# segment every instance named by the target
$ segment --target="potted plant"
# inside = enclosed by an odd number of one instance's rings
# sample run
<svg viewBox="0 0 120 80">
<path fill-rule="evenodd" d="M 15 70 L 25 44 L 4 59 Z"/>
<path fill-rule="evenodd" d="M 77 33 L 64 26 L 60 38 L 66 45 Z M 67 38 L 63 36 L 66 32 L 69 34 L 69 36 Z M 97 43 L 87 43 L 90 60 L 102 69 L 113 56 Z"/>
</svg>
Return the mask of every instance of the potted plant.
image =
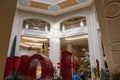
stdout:
<svg viewBox="0 0 120 80">
<path fill-rule="evenodd" d="M 104 69 L 101 69 L 101 73 L 100 80 L 108 80 L 108 76 Z"/>
<path fill-rule="evenodd" d="M 13 74 L 9 75 L 8 76 L 5 80 L 23 80 L 23 76 L 18 72 L 14 72 Z"/>
</svg>

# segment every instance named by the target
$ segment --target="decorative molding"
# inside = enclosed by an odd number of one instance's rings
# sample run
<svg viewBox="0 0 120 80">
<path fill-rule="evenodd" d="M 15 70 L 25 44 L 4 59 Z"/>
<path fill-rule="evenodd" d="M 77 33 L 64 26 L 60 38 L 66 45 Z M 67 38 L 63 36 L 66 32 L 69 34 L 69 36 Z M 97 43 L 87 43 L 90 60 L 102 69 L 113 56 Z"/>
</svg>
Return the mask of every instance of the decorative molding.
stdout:
<svg viewBox="0 0 120 80">
<path fill-rule="evenodd" d="M 111 50 L 116 51 L 120 51 L 120 41 L 115 41 L 111 43 Z"/>
<path fill-rule="evenodd" d="M 80 4 L 69 7 L 62 9 L 61 9 L 57 11 L 46 10 L 38 8 L 30 7 L 23 6 L 21 5 L 17 5 L 17 8 L 21 10 L 29 11 L 39 13 L 47 14 L 56 16 L 57 15 L 63 14 L 67 12 L 69 12 L 73 10 L 75 10 L 89 6 L 93 3 L 93 0 L 88 0 L 87 2 L 81 3 Z"/>
<path fill-rule="evenodd" d="M 104 3 L 108 3 L 109 2 L 113 0 L 104 0 Z"/>
<path fill-rule="evenodd" d="M 48 10 L 52 11 L 56 11 L 60 10 L 60 6 L 58 5 L 50 5 L 48 8 Z"/>
<path fill-rule="evenodd" d="M 115 67 L 115 71 L 116 73 L 120 72 L 120 65 L 116 65 Z"/>
<path fill-rule="evenodd" d="M 28 0 L 18 0 L 18 4 L 26 7 L 30 6 L 30 1 Z"/>
<path fill-rule="evenodd" d="M 114 2 L 112 1 L 108 3 L 105 8 L 106 18 L 115 18 L 119 16 L 120 14 L 120 3 L 115 1 Z"/>
</svg>

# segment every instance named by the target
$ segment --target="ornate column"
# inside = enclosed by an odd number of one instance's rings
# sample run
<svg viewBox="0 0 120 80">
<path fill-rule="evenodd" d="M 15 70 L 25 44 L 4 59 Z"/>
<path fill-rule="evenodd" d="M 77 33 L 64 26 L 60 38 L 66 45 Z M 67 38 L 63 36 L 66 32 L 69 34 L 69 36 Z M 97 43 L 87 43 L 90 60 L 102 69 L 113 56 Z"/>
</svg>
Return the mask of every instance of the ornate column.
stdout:
<svg viewBox="0 0 120 80">
<path fill-rule="evenodd" d="M 67 46 L 67 51 L 72 53 L 72 44 L 69 43 Z"/>
<path fill-rule="evenodd" d="M 60 76 L 60 71 L 58 70 L 61 70 L 56 67 L 58 66 L 57 63 L 60 62 L 60 27 L 59 23 L 55 23 L 57 24 L 53 24 L 51 27 L 50 38 L 50 50 L 49 57 L 51 60 L 53 64 L 53 65 L 55 68 L 57 72 L 57 75 Z"/>
<path fill-rule="evenodd" d="M 94 0 L 96 8 L 96 9 L 98 16 L 100 27 L 101 32 L 102 36 L 103 43 L 105 52 L 107 58 L 108 66 L 110 73 L 110 74 L 114 74 L 120 72 L 120 21 L 119 23 L 120 19 L 120 1 L 118 0 Z"/>
<path fill-rule="evenodd" d="M 49 26 L 45 25 L 45 32 L 48 32 L 48 27 Z"/>
<path fill-rule="evenodd" d="M 27 22 L 25 28 L 26 29 L 30 28 L 29 27 L 29 24 Z"/>
<path fill-rule="evenodd" d="M 15 52 L 15 56 L 18 56 L 20 44 L 21 35 L 22 27 L 23 23 L 22 16 L 20 15 L 18 10 L 16 10 L 15 16 L 13 24 L 13 28 L 12 29 L 10 41 L 9 45 L 8 56 L 10 56 L 11 51 L 13 44 L 13 42 L 16 35 L 17 40 L 16 38 L 16 41 Z M 26 28 L 29 26 L 27 25 L 26 24 L 27 27 Z"/>
<path fill-rule="evenodd" d="M 83 27 L 84 25 L 83 21 L 80 21 L 80 27 Z"/>
<path fill-rule="evenodd" d="M 48 44 L 46 43 L 44 43 L 44 51 L 45 55 L 49 56 L 48 55 Z"/>
<path fill-rule="evenodd" d="M 18 17 L 20 17 L 18 19 L 19 21 L 17 25 L 17 40 L 16 44 L 17 43 L 16 47 L 16 51 L 15 54 L 16 52 L 15 56 L 18 56 L 19 55 L 19 51 L 20 45 L 21 35 L 23 24 L 23 18 L 21 14 L 20 13 Z"/>
<path fill-rule="evenodd" d="M 65 29 L 65 27 L 63 23 L 62 30 L 63 32 Z"/>
<path fill-rule="evenodd" d="M 13 22 L 13 28 L 12 27 L 11 38 L 10 38 L 9 49 L 8 49 L 8 56 L 10 56 L 10 54 L 13 46 L 13 41 L 14 41 L 15 35 L 17 39 L 18 24 L 19 24 L 19 11 L 17 9 L 15 13 L 14 22 Z M 15 46 L 15 54 L 16 54 L 16 47 L 18 44 L 16 44 L 16 46 Z M 16 41 L 17 41 L 17 40 Z M 16 42 L 17 43 L 17 42 Z M 14 53 L 13 54 L 14 54 Z"/>
<path fill-rule="evenodd" d="M 89 12 L 87 19 L 88 24 L 87 22 L 88 28 L 88 37 L 89 49 L 90 61 L 91 65 L 91 71 L 93 71 L 93 70 L 92 69 L 93 68 L 97 66 L 96 61 L 97 59 L 99 62 L 100 71 L 102 67 L 104 70 L 104 67 L 103 54 L 102 45 L 101 47 L 101 42 L 100 38 L 101 38 L 99 35 L 97 28 L 98 27 L 97 22 L 96 14 L 95 13 L 95 9 L 93 5 L 90 10 L 90 14 Z M 94 76 L 93 72 L 92 72 L 92 78 L 93 80 Z"/>
</svg>

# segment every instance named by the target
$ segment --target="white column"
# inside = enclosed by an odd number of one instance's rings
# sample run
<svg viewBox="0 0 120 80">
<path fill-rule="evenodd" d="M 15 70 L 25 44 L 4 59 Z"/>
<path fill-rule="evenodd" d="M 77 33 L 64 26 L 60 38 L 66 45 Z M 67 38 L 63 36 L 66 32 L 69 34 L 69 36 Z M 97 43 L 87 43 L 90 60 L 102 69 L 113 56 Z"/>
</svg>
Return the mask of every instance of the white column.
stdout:
<svg viewBox="0 0 120 80">
<path fill-rule="evenodd" d="M 103 52 L 101 42 L 101 37 L 99 32 L 98 31 L 98 27 L 97 20 L 94 8 L 93 9 L 90 16 L 92 20 L 91 21 L 91 29 L 93 41 L 93 46 L 94 50 L 95 54 L 94 52 L 95 58 L 96 59 L 100 60 L 99 61 L 100 70 L 102 67 L 104 69 L 105 68 L 103 58 Z"/>
<path fill-rule="evenodd" d="M 57 63 L 60 62 L 60 37 L 59 39 L 60 35 L 60 28 L 59 24 L 55 24 L 51 26 L 51 30 L 50 35 L 51 33 L 50 42 L 50 49 L 49 58 L 50 58 L 52 62 L 54 67 L 55 67 L 57 72 L 57 76 L 60 76 L 60 69 L 57 68 L 58 64 L 57 66 Z"/>
<path fill-rule="evenodd" d="M 13 43 L 15 36 L 17 37 L 18 25 L 19 24 L 19 12 L 17 10 L 15 14 L 15 17 L 14 17 L 13 27 L 11 32 L 11 38 L 10 38 L 10 42 L 9 42 L 8 56 L 10 56 L 11 50 L 13 45 Z M 16 44 L 16 47 L 18 44 Z M 15 51 L 15 54 L 16 54 L 16 51 Z M 15 49 L 16 50 L 16 49 Z"/>
<path fill-rule="evenodd" d="M 27 22 L 25 28 L 26 29 L 30 28 L 29 27 L 29 24 Z"/>
<path fill-rule="evenodd" d="M 87 20 L 88 24 L 87 22 L 88 26 L 88 35 L 89 49 L 90 58 L 91 68 L 92 70 L 92 67 L 96 67 L 96 59 L 100 60 L 99 61 L 100 70 L 102 67 L 104 69 L 103 53 L 102 49 L 101 42 L 100 39 L 99 41 L 100 37 L 98 34 L 97 25 L 98 27 L 97 22 L 96 18 L 97 19 L 96 17 L 94 8 L 92 8 L 88 17 L 87 16 Z"/>
<path fill-rule="evenodd" d="M 69 43 L 67 46 L 67 51 L 72 53 L 72 44 Z"/>
<path fill-rule="evenodd" d="M 100 68 L 106 69 L 105 68 L 104 59 L 103 55 L 102 42 L 100 34 L 100 33 L 97 29 L 97 33 L 98 45 L 100 54 L 99 58 L 100 64 Z M 99 25 L 98 24 L 98 26 L 99 26 Z"/>
<path fill-rule="evenodd" d="M 48 55 L 48 43 L 44 43 L 44 51 L 45 55 L 49 56 Z"/>
<path fill-rule="evenodd" d="M 83 21 L 80 21 L 80 27 L 83 27 L 84 25 Z"/>
<path fill-rule="evenodd" d="M 46 24 L 45 28 L 45 32 L 48 32 L 48 26 Z"/>
<path fill-rule="evenodd" d="M 19 54 L 20 43 L 21 39 L 21 35 L 23 24 L 23 22 L 22 15 L 19 15 L 19 23 L 16 25 L 18 25 L 17 30 L 17 40 L 16 44 L 17 42 L 16 48 L 16 52 L 15 56 L 18 56 Z"/>
<path fill-rule="evenodd" d="M 65 29 L 65 27 L 63 23 L 62 30 L 63 32 Z"/>
</svg>

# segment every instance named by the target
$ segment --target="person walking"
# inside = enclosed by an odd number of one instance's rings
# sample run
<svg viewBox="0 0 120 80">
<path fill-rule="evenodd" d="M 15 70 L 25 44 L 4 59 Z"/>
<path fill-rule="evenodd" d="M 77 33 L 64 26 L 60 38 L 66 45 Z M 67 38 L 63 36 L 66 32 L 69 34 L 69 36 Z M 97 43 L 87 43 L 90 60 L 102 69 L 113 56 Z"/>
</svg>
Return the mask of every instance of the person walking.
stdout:
<svg viewBox="0 0 120 80">
<path fill-rule="evenodd" d="M 74 80 L 79 80 L 79 78 L 77 74 L 74 74 L 73 79 Z"/>
<path fill-rule="evenodd" d="M 82 71 L 80 77 L 82 80 L 86 80 L 86 74 L 83 70 L 83 73 Z"/>
</svg>

